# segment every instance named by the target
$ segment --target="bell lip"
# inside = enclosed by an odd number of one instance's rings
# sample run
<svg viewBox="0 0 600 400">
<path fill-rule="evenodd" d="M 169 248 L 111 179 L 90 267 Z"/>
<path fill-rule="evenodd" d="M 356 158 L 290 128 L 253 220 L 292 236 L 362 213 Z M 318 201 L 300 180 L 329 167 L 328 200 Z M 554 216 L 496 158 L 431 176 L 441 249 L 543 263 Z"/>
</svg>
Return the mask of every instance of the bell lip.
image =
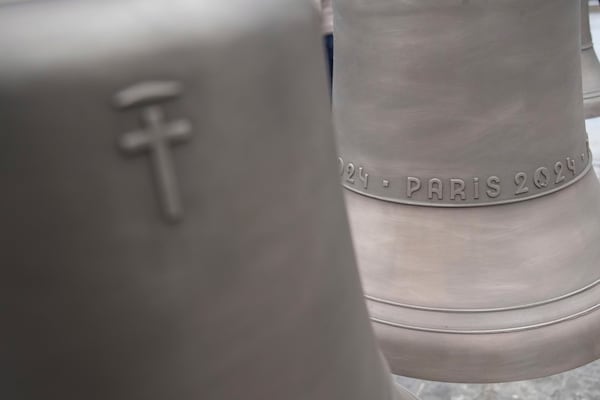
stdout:
<svg viewBox="0 0 600 400">
<path fill-rule="evenodd" d="M 600 358 L 600 316 L 592 314 L 569 322 L 562 326 L 556 326 L 543 334 L 535 331 L 506 333 L 497 335 L 445 335 L 423 332 L 411 332 L 422 336 L 417 340 L 412 339 L 410 331 L 405 340 L 397 341 L 398 334 L 406 334 L 396 328 L 374 323 L 374 330 L 392 372 L 398 375 L 419 379 L 444 382 L 478 384 L 510 382 L 542 378 L 566 372 L 578 368 L 595 361 Z M 432 351 L 429 343 L 443 343 L 443 350 Z M 481 356 L 473 355 L 484 345 L 486 354 Z M 520 355 L 507 358 L 506 354 Z M 568 347 L 563 347 L 563 343 L 568 343 Z"/>
<path fill-rule="evenodd" d="M 509 311 L 509 320 L 498 319 L 498 326 L 481 326 L 487 329 L 478 329 L 477 315 L 473 326 L 457 326 L 451 318 L 425 325 L 407 318 L 403 319 L 394 314 L 382 314 L 374 304 L 400 303 L 393 301 L 378 302 L 377 295 L 384 293 L 369 292 L 369 284 L 366 288 L 367 300 L 376 336 L 394 374 L 437 381 L 476 383 L 504 382 L 543 377 L 575 368 L 600 358 L 600 297 L 598 293 L 598 277 L 594 275 L 588 284 L 563 295 L 522 304 L 526 306 L 543 304 L 554 309 L 553 301 L 558 303 L 563 311 L 547 319 L 545 314 L 537 315 L 537 309 L 525 310 L 534 321 L 522 321 L 522 326 L 511 316 L 512 310 L 523 309 L 521 305 L 495 308 L 489 308 L 482 304 L 474 304 L 475 307 L 452 309 L 424 303 L 425 307 L 415 306 L 416 312 L 440 311 L 449 314 L 490 313 L 487 318 L 492 318 L 498 312 Z M 558 195 L 545 197 L 546 211 L 554 210 L 559 211 L 576 197 L 588 195 L 586 203 L 569 205 L 577 209 L 582 207 L 581 218 L 590 219 L 589 212 L 600 211 L 600 195 L 599 184 L 594 172 L 590 172 L 578 184 L 565 189 L 565 197 Z M 381 201 L 369 199 L 348 190 L 347 195 L 354 199 L 365 199 L 350 206 L 350 215 L 354 207 L 381 207 Z M 362 238 L 354 232 L 360 232 L 363 223 L 372 224 L 366 231 L 378 232 L 379 221 L 368 218 L 360 221 L 353 228 L 354 243 L 359 245 Z M 374 246 L 365 250 L 364 257 L 369 258 L 370 252 L 378 250 L 378 259 L 393 259 L 392 254 L 387 252 L 400 247 L 381 248 Z M 392 213 L 418 208 L 410 205 L 387 203 L 384 209 Z M 526 214 L 531 208 L 531 202 L 525 201 L 499 207 L 522 208 Z M 600 229 L 593 229 L 588 240 L 595 243 L 600 239 Z M 358 263 L 361 274 L 369 273 L 368 265 L 361 266 L 361 253 L 357 251 Z M 594 253 L 589 252 L 590 268 L 597 271 Z M 419 217 L 423 213 L 409 214 L 404 217 L 412 219 Z M 578 295 L 585 296 L 585 302 L 579 302 Z M 579 226 L 579 220 L 573 220 L 573 226 Z M 463 208 L 461 213 L 469 212 L 469 208 Z M 448 213 L 445 218 L 456 218 Z M 423 337 L 429 338 L 425 344 Z"/>
</svg>

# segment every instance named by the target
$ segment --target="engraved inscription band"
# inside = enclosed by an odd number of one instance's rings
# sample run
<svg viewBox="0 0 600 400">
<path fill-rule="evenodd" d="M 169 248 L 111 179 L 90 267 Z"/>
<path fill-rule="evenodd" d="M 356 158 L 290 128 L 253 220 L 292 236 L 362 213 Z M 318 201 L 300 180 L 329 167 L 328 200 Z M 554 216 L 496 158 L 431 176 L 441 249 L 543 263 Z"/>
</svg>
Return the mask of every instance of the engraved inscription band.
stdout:
<svg viewBox="0 0 600 400">
<path fill-rule="evenodd" d="M 479 176 L 457 176 L 445 177 L 441 174 L 437 176 L 419 176 L 415 175 L 393 176 L 385 176 L 370 168 L 340 156 L 337 161 L 342 183 L 345 188 L 363 195 L 385 201 L 413 205 L 441 207 L 473 207 L 512 203 L 544 196 L 565 188 L 583 178 L 592 167 L 592 157 L 588 142 L 583 152 L 554 160 L 546 165 L 538 165 L 531 168 L 525 168 L 509 174 L 483 174 Z"/>
</svg>

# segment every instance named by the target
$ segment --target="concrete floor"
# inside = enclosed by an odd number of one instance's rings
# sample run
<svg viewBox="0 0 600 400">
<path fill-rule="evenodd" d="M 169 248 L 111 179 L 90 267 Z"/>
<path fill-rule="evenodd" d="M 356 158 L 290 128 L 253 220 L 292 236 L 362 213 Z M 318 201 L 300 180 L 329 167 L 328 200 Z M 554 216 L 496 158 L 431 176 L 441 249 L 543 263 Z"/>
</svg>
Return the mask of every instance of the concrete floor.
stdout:
<svg viewBox="0 0 600 400">
<path fill-rule="evenodd" d="M 397 382 L 418 396 L 422 400 L 553 400 L 600 400 L 600 361 L 585 366 L 562 374 L 535 380 L 508 383 L 479 385 L 471 384 L 453 384 L 424 381 L 402 377 L 396 377 Z"/>
<path fill-rule="evenodd" d="M 509 383 L 480 385 L 468 384 L 453 384 L 425 381 L 401 377 L 396 377 L 398 383 L 405 387 L 418 396 L 422 400 L 581 400 L 600 400 L 600 360 L 586 366 L 561 374 L 541 379 Z M 598 176 L 600 176 L 600 117 L 585 121 L 590 141 L 591 149 L 595 156 L 594 167 Z M 592 33 L 594 37 L 596 51 L 600 56 L 600 9 L 595 1 L 590 3 L 592 13 L 591 18 Z"/>
</svg>

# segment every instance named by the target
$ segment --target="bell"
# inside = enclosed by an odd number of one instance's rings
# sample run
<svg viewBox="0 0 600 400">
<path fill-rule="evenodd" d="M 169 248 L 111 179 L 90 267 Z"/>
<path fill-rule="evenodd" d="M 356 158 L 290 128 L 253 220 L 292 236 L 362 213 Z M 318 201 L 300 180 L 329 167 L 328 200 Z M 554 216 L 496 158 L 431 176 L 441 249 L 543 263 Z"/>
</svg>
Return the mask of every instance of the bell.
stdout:
<svg viewBox="0 0 600 400">
<path fill-rule="evenodd" d="M 585 118 L 592 118 L 600 116 L 600 63 L 595 52 L 593 45 L 590 27 L 589 12 L 589 7 L 588 0 L 581 0 L 581 49 L 582 79 L 584 100 L 585 114 Z"/>
<path fill-rule="evenodd" d="M 172 1 L 124 0 L 117 2 L 29 1 L 0 6 L 0 179 L 2 187 L 0 264 L 2 268 L 2 395 L 12 399 L 185 399 L 204 400 L 255 399 L 317 400 L 415 399 L 395 386 L 372 333 L 355 266 L 342 195 L 337 185 L 325 69 L 320 46 L 318 17 L 308 2 L 289 0 Z"/>
<path fill-rule="evenodd" d="M 600 358 L 600 187 L 593 173 L 584 125 L 579 50 L 579 3 L 561 0 L 441 1 L 336 0 L 336 58 L 333 108 L 339 146 L 339 165 L 361 277 L 376 335 L 394 373 L 431 380 L 462 382 L 490 382 L 520 380 L 554 374 Z"/>
</svg>

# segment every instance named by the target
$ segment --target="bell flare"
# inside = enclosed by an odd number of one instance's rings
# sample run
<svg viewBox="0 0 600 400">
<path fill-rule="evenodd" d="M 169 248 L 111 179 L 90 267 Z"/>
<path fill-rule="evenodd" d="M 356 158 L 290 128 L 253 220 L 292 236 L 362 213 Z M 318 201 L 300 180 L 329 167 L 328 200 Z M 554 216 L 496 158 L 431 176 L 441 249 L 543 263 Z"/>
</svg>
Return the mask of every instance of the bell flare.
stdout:
<svg viewBox="0 0 600 400">
<path fill-rule="evenodd" d="M 580 366 L 600 357 L 600 270 L 596 267 L 600 256 L 600 227 L 593 215 L 600 215 L 600 191 L 594 171 L 590 171 L 580 182 L 559 192 L 533 200 L 499 206 L 455 209 L 412 206 L 379 201 L 348 191 L 346 197 L 352 232 L 368 306 L 382 349 L 396 374 L 426 379 L 459 382 L 499 382 L 535 378 L 553 374 Z"/>
</svg>

